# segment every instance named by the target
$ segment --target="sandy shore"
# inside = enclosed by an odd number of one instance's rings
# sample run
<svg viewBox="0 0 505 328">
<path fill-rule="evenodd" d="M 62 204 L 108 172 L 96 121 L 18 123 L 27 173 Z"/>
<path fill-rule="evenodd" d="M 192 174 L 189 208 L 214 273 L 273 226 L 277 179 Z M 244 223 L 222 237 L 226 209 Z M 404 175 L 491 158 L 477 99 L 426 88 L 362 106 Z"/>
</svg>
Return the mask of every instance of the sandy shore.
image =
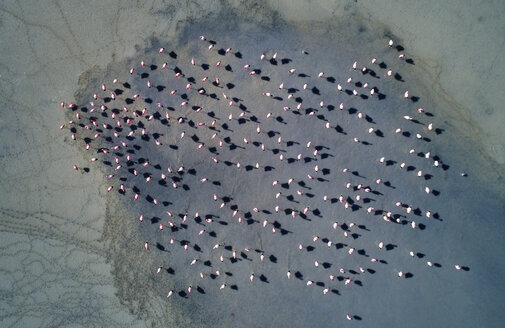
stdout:
<svg viewBox="0 0 505 328">
<path fill-rule="evenodd" d="M 425 66 L 407 44 L 406 53 L 417 65 L 400 62 L 386 45 L 389 31 L 361 21 L 359 14 L 339 23 L 287 23 L 263 7 L 248 7 L 249 18 L 236 25 L 231 18 L 245 16 L 244 8 L 223 10 L 221 14 L 184 25 L 186 15 L 198 17 L 200 10 L 163 11 L 124 8 L 114 15 L 106 8 L 92 9 L 115 21 L 113 28 L 98 25 L 80 32 L 74 27 L 85 23 L 87 15 L 72 15 L 77 8 L 53 7 L 66 18 L 62 26 L 38 23 L 28 8 L 4 7 L 5 29 L 22 28 L 28 37 L 20 36 L 35 60 L 15 60 L 15 56 L 6 56 L 3 108 L 16 108 L 2 113 L 3 156 L 2 227 L 3 294 L 2 313 L 10 326 L 143 326 L 147 323 L 200 326 L 305 326 L 315 322 L 322 326 L 347 322 L 346 313 L 357 316 L 353 323 L 382 326 L 429 326 L 449 326 L 455 322 L 463 326 L 497 326 L 503 319 L 498 311 L 504 296 L 498 293 L 504 266 L 496 264 L 503 226 L 498 220 L 502 215 L 503 183 L 487 152 L 464 131 L 472 121 L 463 122 L 446 113 L 454 97 L 442 97 Z M 170 122 L 169 129 L 155 121 L 151 127 L 162 134 L 161 143 L 179 145 L 180 152 L 141 143 L 139 154 L 164 167 L 182 165 L 196 169 L 197 174 L 183 177 L 190 191 L 174 191 L 157 184 L 146 189 L 144 181 L 128 179 L 145 193 L 170 202 L 166 210 L 194 215 L 196 211 L 220 216 L 220 220 L 232 220 L 230 212 L 224 212 L 209 198 L 215 190 L 230 196 L 244 213 L 254 206 L 272 211 L 276 203 L 272 180 L 304 175 L 317 164 L 330 172 L 317 182 L 306 181 L 314 198 L 299 197 L 300 205 L 284 198 L 281 208 L 312 209 L 306 220 L 291 221 L 289 215 L 252 215 L 259 222 L 249 225 L 232 224 L 214 227 L 217 237 L 197 234 L 203 227 L 193 222 L 175 234 L 177 240 L 188 240 L 201 246 L 202 252 L 168 248 L 171 253 L 159 252 L 155 243 L 168 247 L 169 236 L 160 234 L 157 224 L 138 223 L 138 215 L 166 217 L 146 199 L 131 205 L 131 198 L 104 191 L 111 184 L 102 178 L 111 169 L 105 165 L 89 165 L 89 158 L 72 145 L 68 132 L 57 130 L 66 115 L 58 106 L 60 99 L 85 103 L 103 82 L 116 77 L 125 82 L 129 78 L 128 69 L 143 59 L 154 62 L 160 45 L 177 52 L 177 59 L 167 59 L 191 75 L 203 74 L 188 63 L 191 56 L 211 66 L 224 57 L 234 72 L 222 72 L 222 80 L 235 84 L 228 92 L 247 108 L 247 117 L 259 117 L 264 131 L 273 130 L 294 145 L 275 146 L 277 137 L 263 137 L 270 147 L 282 150 L 277 154 L 243 146 L 242 137 L 254 140 L 256 124 L 228 122 L 230 131 L 221 130 L 242 148 L 221 150 L 222 161 L 270 164 L 275 170 L 231 173 L 236 167 L 210 168 L 210 157 L 195 152 L 191 134 L 207 139 L 212 132 Z M 346 192 L 345 183 L 372 183 L 377 175 L 391 182 L 391 187 L 382 185 L 370 206 L 393 210 L 395 200 L 439 213 L 439 220 L 405 216 L 406 220 L 425 224 L 424 230 L 383 222 L 380 215 L 369 217 L 364 203 L 358 211 L 345 210 L 339 203 L 322 202 L 322 194 L 337 196 Z M 351 69 L 352 62 L 368 62 L 372 57 L 383 58 L 404 81 L 376 82 L 386 100 L 364 100 L 336 94 L 336 83 L 315 78 L 320 70 L 345 83 L 348 76 L 363 77 Z M 307 84 L 317 86 L 320 95 L 305 89 L 302 102 L 319 111 L 314 117 L 283 112 L 274 99 L 260 96 L 262 92 L 278 93 L 277 82 L 286 81 L 301 89 L 303 77 L 292 80 L 286 69 L 292 65 L 308 75 Z M 393 134 L 395 127 L 426 133 L 422 126 L 401 118 L 416 105 L 401 98 L 406 85 L 420 99 L 418 107 L 429 108 L 434 118 L 422 116 L 421 124 L 430 121 L 443 132 L 428 143 Z M 196 257 L 219 263 L 219 254 L 208 249 L 218 241 L 237 249 L 252 248 L 251 254 L 234 264 L 227 260 L 218 267 L 232 276 L 201 280 L 197 273 L 210 269 L 201 264 L 189 267 L 189 262 Z M 327 276 L 341 267 L 354 268 L 361 266 L 375 271 L 354 275 L 351 286 L 331 285 L 339 294 L 322 295 L 323 286 L 305 286 L 308 279 L 330 286 Z M 285 164 L 277 156 L 285 151 L 286 159 L 304 150 L 307 139 L 329 156 L 317 162 Z M 202 30 L 221 47 L 241 52 L 242 58 L 206 51 L 198 38 Z M 314 251 L 298 253 L 297 244 L 310 245 L 315 234 L 347 245 L 340 249 L 319 243 Z M 227 120 L 229 109 L 210 97 L 197 104 L 213 110 L 221 123 Z M 448 169 L 434 168 L 426 159 L 408 154 L 410 147 L 439 156 Z M 357 223 L 349 232 L 360 235 L 350 241 L 331 228 L 332 221 Z M 260 223 L 268 216 L 290 232 L 285 235 L 268 233 Z M 189 298 L 164 298 L 169 289 L 183 290 L 191 283 L 195 289 Z M 263 51 L 269 60 L 274 52 L 291 63 L 274 65 L 258 60 Z M 346 254 L 350 246 L 388 263 L 371 264 L 366 256 Z M 245 62 L 262 71 L 254 80 L 241 72 Z M 280 112 L 284 122 L 264 123 L 266 112 Z M 165 79 L 158 69 L 152 73 L 152 83 L 166 85 Z M 402 161 L 411 161 L 416 170 L 408 173 L 397 168 Z M 163 103 L 171 101 L 166 90 L 151 95 Z M 155 275 L 157 266 L 174 268 L 175 274 Z M 328 270 L 313 267 L 315 258 L 333 265 Z M 147 91 L 143 79 L 133 80 L 133 90 Z M 73 165 L 92 167 L 90 173 L 74 174 Z M 359 120 L 351 107 L 371 117 L 374 123 Z M 434 176 L 422 183 L 415 173 L 420 169 Z M 127 22 L 134 18 L 147 27 L 133 30 Z M 398 163 L 392 166 L 378 165 L 381 155 Z M 336 110 L 318 109 L 322 96 Z M 357 177 L 340 173 L 346 166 L 360 173 Z M 440 192 L 438 196 L 424 194 L 424 184 Z M 366 132 L 369 126 L 384 132 L 384 138 Z M 389 251 L 377 249 L 378 241 L 395 246 Z M 426 257 L 411 259 L 408 250 L 424 253 Z M 413 274 L 408 280 L 395 276 L 399 270 Z M 142 244 L 149 239 L 153 251 L 146 255 Z M 198 179 L 205 177 L 222 185 L 201 184 Z M 453 269 L 457 263 L 470 267 L 468 273 Z M 13 73 L 27 61 L 26 74 Z M 218 290 L 221 282 L 238 289 Z M 189 134 L 182 144 L 178 139 L 182 130 Z M 441 264 L 441 268 L 426 266 L 426 260 Z M 345 111 L 338 110 L 339 98 L 346 104 Z M 262 263 L 255 249 L 266 252 Z M 286 271 L 293 269 L 293 278 L 286 280 Z M 187 111 L 189 120 L 202 117 Z M 102 36 L 101 30 L 110 31 L 111 39 Z M 252 271 L 257 276 L 253 284 L 248 281 Z M 354 143 L 354 136 L 371 145 Z M 325 120 L 331 123 L 331 133 L 324 127 Z M 302 280 L 294 277 L 296 270 L 303 274 Z M 72 31 L 69 37 L 60 32 L 66 29 Z M 497 185 L 488 183 L 493 176 Z"/>
</svg>

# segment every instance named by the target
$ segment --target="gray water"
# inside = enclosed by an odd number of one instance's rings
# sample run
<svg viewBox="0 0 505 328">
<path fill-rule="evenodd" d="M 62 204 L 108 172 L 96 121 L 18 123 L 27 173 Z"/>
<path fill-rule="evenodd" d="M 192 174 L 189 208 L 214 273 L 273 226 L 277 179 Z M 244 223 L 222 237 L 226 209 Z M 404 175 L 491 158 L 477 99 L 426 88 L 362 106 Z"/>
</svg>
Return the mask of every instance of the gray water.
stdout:
<svg viewBox="0 0 505 328">
<path fill-rule="evenodd" d="M 498 128 L 504 120 L 500 105 L 504 96 L 496 89 L 504 72 L 496 63 L 504 45 L 498 42 L 503 6 L 441 5 L 435 2 L 415 6 L 394 1 L 372 6 L 351 2 L 298 2 L 257 4 L 209 2 L 118 6 L 111 3 L 3 3 L 1 12 L 2 80 L 1 132 L 2 136 L 2 232 L 1 317 L 3 327 L 89 326 L 296 326 L 349 324 L 365 326 L 474 326 L 498 327 L 503 320 L 503 265 L 499 262 L 503 252 L 503 132 Z M 435 113 L 434 123 L 445 131 L 428 146 L 450 166 L 449 170 L 438 170 L 430 185 L 442 193 L 436 198 L 419 198 L 419 179 L 389 168 L 375 170 L 375 163 L 380 154 L 399 162 L 416 141 L 395 139 L 390 130 L 405 121 L 395 109 L 404 106 L 400 99 L 378 103 L 369 114 L 387 133 L 387 143 L 374 138 L 373 151 L 335 161 L 338 167 L 353 166 L 368 174 L 381 174 L 390 179 L 398 189 L 385 189 L 384 207 L 399 197 L 423 209 L 434 207 L 442 220 L 428 222 L 424 231 L 369 222 L 366 215 L 331 211 L 335 205 L 320 205 L 321 212 L 340 216 L 344 222 L 364 223 L 369 230 L 356 243 L 389 263 L 376 269 L 376 273 L 362 278 L 363 287 L 354 286 L 339 296 L 323 295 L 320 287 L 310 289 L 302 282 L 285 280 L 285 270 L 293 265 L 315 280 L 324 279 L 309 261 L 291 254 L 289 245 L 312 235 L 307 229 L 322 231 L 330 227 L 323 222 L 291 226 L 294 233 L 287 238 L 262 237 L 262 247 L 272 250 L 279 260 L 277 264 L 267 263 L 260 270 L 257 263 L 229 267 L 240 290 L 219 292 L 217 282 L 203 281 L 204 295 L 194 291 L 189 298 L 164 298 L 168 290 L 198 283 L 184 263 L 189 260 L 181 252 L 169 259 L 176 269 L 176 275 L 155 276 L 160 256 L 146 256 L 142 248 L 144 240 L 156 240 L 158 233 L 138 224 L 137 216 L 149 208 L 105 191 L 109 184 L 103 177 L 108 168 L 90 165 L 88 156 L 72 143 L 67 132 L 57 128 L 67 120 L 68 113 L 59 107 L 60 101 L 83 103 L 104 82 L 123 74 L 119 79 L 126 79 L 129 66 L 154 54 L 160 45 L 177 50 L 181 63 L 196 55 L 211 62 L 213 56 L 202 52 L 198 37 L 201 33 L 241 51 L 248 62 L 259 62 L 259 53 L 277 50 L 281 56 L 292 58 L 299 70 L 333 72 L 338 80 L 345 78 L 353 61 L 366 61 L 375 56 L 392 60 L 385 44 L 390 37 L 403 46 L 416 65 L 397 66 L 407 84 L 420 96 L 422 106 Z M 271 182 L 273 174 L 243 178 L 233 191 L 238 200 L 254 186 L 257 202 L 270 203 L 262 182 Z M 312 121 L 305 131 L 287 125 L 282 134 L 335 147 L 325 135 L 312 133 L 320 124 Z M 261 87 L 233 77 L 244 103 L 265 107 L 269 104 L 255 96 Z M 192 164 L 205 175 L 206 166 L 198 166 L 198 155 L 148 153 L 155 158 Z M 206 210 L 213 205 L 173 194 L 170 199 L 188 209 L 201 208 Z M 363 129 L 349 114 L 340 123 L 349 136 Z M 399 246 L 393 251 L 379 254 L 374 246 L 380 239 Z M 246 281 L 251 270 L 268 276 L 270 284 Z M 239 243 L 235 235 L 251 236 L 240 230 L 222 230 L 228 243 Z M 339 153 L 351 154 L 356 145 L 340 139 Z M 385 94 L 403 93 L 399 85 L 385 83 Z M 425 258 L 414 261 L 407 255 L 410 248 L 426 254 Z M 90 173 L 76 175 L 71 166 L 91 166 Z M 268 73 L 276 81 L 287 78 L 278 68 Z M 363 259 L 340 259 L 346 266 L 362 265 Z M 414 273 L 412 279 L 398 279 L 395 275 L 398 270 Z M 209 178 L 231 181 L 218 172 L 209 171 Z M 165 142 L 172 142 L 180 132 L 175 126 Z M 454 270 L 455 263 L 469 267 L 469 272 Z M 357 315 L 361 320 L 346 321 L 345 313 Z M 430 259 L 443 267 L 431 268 L 424 263 Z M 336 177 L 331 182 L 342 187 L 346 180 Z M 420 169 L 432 170 L 419 159 Z M 308 49 L 309 55 L 304 57 L 299 50 Z M 338 194 L 338 188 L 327 193 Z"/>
</svg>

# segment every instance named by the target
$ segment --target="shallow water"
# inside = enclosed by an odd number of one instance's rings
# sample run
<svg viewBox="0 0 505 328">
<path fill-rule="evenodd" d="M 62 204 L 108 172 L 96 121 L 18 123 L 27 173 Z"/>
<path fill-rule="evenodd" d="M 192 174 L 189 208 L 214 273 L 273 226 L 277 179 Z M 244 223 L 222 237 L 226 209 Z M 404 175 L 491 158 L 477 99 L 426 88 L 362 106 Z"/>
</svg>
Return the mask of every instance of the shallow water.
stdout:
<svg viewBox="0 0 505 328">
<path fill-rule="evenodd" d="M 449 68 L 443 61 L 427 60 L 409 29 L 400 19 L 390 26 L 367 22 L 360 25 L 362 8 L 349 5 L 328 5 L 336 17 L 357 12 L 344 27 L 332 22 L 308 23 L 286 10 L 275 16 L 266 6 L 235 7 L 237 11 L 223 10 L 221 22 L 248 15 L 240 24 L 212 25 L 204 19 L 192 19 L 188 28 L 184 22 L 187 16 L 195 18 L 212 3 L 187 7 L 156 4 L 138 8 L 97 7 L 98 3 L 85 8 L 52 6 L 43 9 L 6 4 L 2 10 L 3 42 L 19 45 L 19 51 L 6 50 L 2 67 L 2 162 L 3 168 L 2 207 L 2 320 L 9 326 L 132 326 L 181 324 L 223 326 L 268 326 L 271 321 L 280 326 L 306 326 L 305 322 L 345 323 L 345 313 L 350 312 L 362 318 L 357 324 L 383 326 L 426 326 L 429 319 L 435 327 L 456 323 L 463 326 L 497 326 L 504 319 L 499 307 L 503 302 L 503 265 L 496 263 L 504 244 L 500 237 L 503 231 L 503 168 L 488 159 L 493 157 L 482 144 L 486 139 L 467 128 L 478 124 L 491 131 L 497 120 L 474 123 L 457 101 L 461 95 L 449 96 L 436 87 L 431 67 L 440 67 L 439 84 L 449 91 L 456 88 L 444 72 Z M 86 163 L 89 159 L 68 142 L 68 133 L 56 129 L 65 119 L 58 102 L 89 99 L 91 85 L 96 90 L 101 82 L 127 70 L 132 59 L 137 62 L 141 55 L 162 45 L 176 48 L 181 59 L 196 55 L 203 56 L 197 38 L 204 26 L 208 36 L 243 52 L 245 59 L 258 61 L 260 52 L 276 50 L 312 73 L 322 70 L 335 72 L 335 78 L 345 78 L 354 60 L 369 60 L 370 56 L 386 55 L 388 49 L 384 46 L 390 36 L 405 45 L 407 54 L 417 62 L 413 67 L 403 66 L 400 71 L 410 90 L 419 90 L 422 106 L 435 112 L 434 122 L 445 131 L 430 144 L 430 150 L 451 167 L 446 171 L 438 170 L 431 185 L 442 193 L 435 199 L 420 198 L 419 181 L 411 175 L 393 176 L 397 169 L 375 168 L 378 152 L 399 162 L 405 160 L 397 151 L 411 149 L 412 139 L 399 140 L 389 132 L 397 123 L 407 126 L 398 111 L 405 102 L 387 98 L 381 106 L 364 108 L 387 134 L 388 143 L 374 137 L 371 156 L 345 157 L 336 155 L 338 167 L 356 166 L 366 173 L 387 175 L 399 188 L 387 192 L 382 202 L 389 203 L 398 197 L 423 209 L 435 205 L 443 221 L 430 221 L 424 231 L 369 222 L 365 214 L 355 215 L 320 206 L 321 212 L 342 216 L 343 221 L 364 223 L 371 232 L 364 232 L 356 244 L 375 254 L 374 243 L 383 240 L 398 245 L 396 249 L 381 255 L 389 264 L 363 280 L 363 284 L 325 302 L 320 288 L 308 289 L 299 281 L 289 281 L 297 287 L 288 286 L 284 270 L 289 264 L 320 278 L 310 262 L 284 252 L 293 238 L 287 240 L 265 237 L 265 248 L 273 249 L 279 260 L 277 264 L 269 263 L 261 269 L 271 282 L 267 285 L 257 279 L 253 288 L 247 280 L 253 265 L 230 266 L 240 290 L 217 293 L 217 283 L 204 282 L 205 295 L 194 292 L 189 299 L 173 298 L 168 303 L 165 297 L 167 290 L 189 283 L 193 279 L 180 256 L 172 258 L 177 274 L 160 279 L 152 273 L 158 265 L 157 257 L 146 257 L 141 246 L 145 238 L 156 238 L 151 229 L 139 228 L 137 217 L 143 205 L 125 206 L 123 198 L 104 192 L 108 185 L 102 177 L 108 169 L 93 165 L 90 174 L 75 174 L 71 168 L 74 163 Z M 267 101 L 241 90 L 259 90 L 261 85 L 234 78 L 246 105 L 268 106 Z M 331 144 L 332 140 L 309 129 L 294 131 L 285 129 L 299 140 L 312 139 L 322 144 Z M 321 222 L 317 225 L 293 225 L 293 236 L 308 236 L 308 228 L 320 231 L 329 227 Z M 357 118 L 345 115 L 340 123 L 347 134 L 358 133 Z M 427 258 L 413 261 L 404 254 L 411 248 L 427 254 Z M 413 273 L 412 279 L 398 279 L 393 275 L 401 267 Z M 341 141 L 342 153 L 349 154 L 353 146 L 349 136 Z M 401 93 L 401 86 L 385 83 L 385 94 Z M 470 267 L 470 272 L 458 272 L 452 268 L 456 262 Z M 326 12 L 315 6 L 310 6 L 305 17 Z M 269 74 L 275 82 L 286 77 L 273 68 Z M 429 268 L 424 263 L 428 258 L 442 264 L 442 268 Z M 240 36 L 229 36 L 224 27 L 238 28 Z M 331 193 L 337 193 L 345 181 L 335 177 L 335 189 Z M 174 203 L 186 202 L 183 196 L 169 196 Z M 305 59 L 299 50 L 309 46 L 309 55 Z M 79 87 L 88 90 L 88 94 L 73 95 Z M 239 203 L 244 187 L 234 189 Z M 192 164 L 199 157 L 181 154 Z M 299 20 L 296 28 L 283 20 Z M 171 132 L 167 142 L 173 141 L 179 133 Z M 196 201 L 186 201 L 187 209 L 194 207 Z M 358 257 L 345 265 L 363 263 Z M 387 30 L 406 33 L 397 37 Z M 417 166 L 423 167 L 423 159 L 416 158 Z M 458 174 L 463 170 L 469 174 L 465 179 Z M 205 166 L 197 166 L 197 172 L 205 172 Z M 159 160 L 166 160 L 167 154 L 159 154 Z M 384 20 L 375 8 L 376 19 Z M 141 27 L 132 28 L 133 19 Z M 236 237 L 225 237 L 232 244 Z M 336 87 L 329 85 L 323 94 Z M 259 177 L 270 182 L 269 175 Z M 223 179 L 219 173 L 211 178 Z"/>
</svg>

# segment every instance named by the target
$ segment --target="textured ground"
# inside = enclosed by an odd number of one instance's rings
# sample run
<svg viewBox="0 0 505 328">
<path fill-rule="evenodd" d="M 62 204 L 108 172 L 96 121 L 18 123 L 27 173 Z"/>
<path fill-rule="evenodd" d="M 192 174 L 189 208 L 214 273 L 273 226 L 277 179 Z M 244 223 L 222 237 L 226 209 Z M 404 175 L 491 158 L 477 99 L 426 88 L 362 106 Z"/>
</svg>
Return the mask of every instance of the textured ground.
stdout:
<svg viewBox="0 0 505 328">
<path fill-rule="evenodd" d="M 495 292 L 502 283 L 503 268 L 495 263 L 499 240 L 502 195 L 488 181 L 496 166 L 479 156 L 481 147 L 469 138 L 465 125 L 446 109 L 455 107 L 450 97 L 440 97 L 440 89 L 422 69 L 429 62 L 405 50 L 417 65 L 400 62 L 386 44 L 392 34 L 360 22 L 357 15 L 351 25 L 300 23 L 294 28 L 265 7 L 255 6 L 224 12 L 218 21 L 211 16 L 188 28 L 183 25 L 187 15 L 197 18 L 207 7 L 190 4 L 186 10 L 174 11 L 174 6 L 159 4 L 137 8 L 67 8 L 56 5 L 43 10 L 6 4 L 2 9 L 3 27 L 22 50 L 4 57 L 2 96 L 2 161 L 3 165 L 2 204 L 2 320 L 10 326 L 111 326 L 144 325 L 142 321 L 208 323 L 231 326 L 306 325 L 305 322 L 344 323 L 346 312 L 361 317 L 361 324 L 426 326 L 426 312 L 438 327 L 456 322 L 474 326 L 486 319 L 489 327 L 501 321 L 498 307 L 504 298 Z M 144 198 L 131 206 L 131 189 L 126 196 L 104 192 L 109 185 L 120 186 L 102 178 L 111 168 L 93 162 L 71 145 L 68 131 L 58 131 L 66 113 L 57 106 L 61 99 L 86 103 L 104 80 L 110 88 L 114 76 L 125 82 L 129 78 L 128 69 L 142 59 L 159 65 L 148 78 L 132 78 L 132 89 L 152 93 L 152 98 L 169 106 L 172 86 L 182 91 L 187 83 L 173 78 L 175 64 L 189 77 L 206 75 L 200 66 L 191 67 L 190 58 L 209 64 L 209 77 L 219 73 L 223 82 L 235 84 L 234 88 L 209 86 L 208 94 L 215 93 L 220 100 L 191 94 L 191 101 L 204 108 L 203 113 L 183 112 L 174 100 L 172 121 L 162 124 L 161 120 L 146 121 L 147 129 L 159 132 L 164 148 L 138 138 L 139 154 L 164 169 L 182 164 L 197 171 L 181 177 L 191 190 L 158 185 L 159 171 L 147 170 L 155 177 L 147 188 L 144 178 L 128 175 L 127 188 L 137 184 L 142 194 L 172 202 L 173 213 L 189 213 L 192 223 L 174 234 L 176 239 L 198 244 L 203 252 L 170 248 L 167 227 L 162 235 L 150 219 L 157 214 L 167 226 L 167 214 Z M 216 112 L 221 137 L 229 136 L 237 148 L 231 151 L 229 143 L 218 151 L 222 166 L 214 166 L 208 150 L 195 150 L 194 134 L 209 144 L 210 130 L 173 122 L 178 115 L 209 124 L 208 109 Z M 301 188 L 312 189 L 293 201 L 282 197 L 279 206 L 300 211 L 309 204 L 308 220 L 261 212 L 251 225 L 237 224 L 229 206 L 236 204 L 243 215 L 255 207 L 273 212 L 277 188 L 286 196 Z M 397 200 L 441 214 L 436 221 L 410 215 L 406 225 L 387 224 L 378 216 L 366 215 L 367 206 L 398 211 L 393 204 Z M 345 189 L 346 182 L 373 184 L 376 176 L 391 181 L 391 187 L 382 185 L 369 205 L 360 203 L 358 211 L 344 210 L 341 203 L 330 201 L 340 194 L 354 197 L 361 192 Z M 348 77 L 374 83 L 387 98 L 366 100 L 336 92 L 336 83 L 344 84 Z M 352 62 L 367 63 L 375 56 L 400 73 L 403 81 L 384 81 L 385 69 L 375 68 L 380 80 L 352 71 Z M 252 247 L 248 260 L 220 264 L 219 253 L 208 250 L 217 240 L 237 249 Z M 328 282 L 328 275 L 341 267 L 352 268 L 361 266 L 376 271 L 354 276 L 363 285 Z M 197 235 L 201 228 L 193 219 L 196 210 L 221 216 L 230 225 L 211 225 L 217 237 Z M 315 116 L 293 114 L 294 102 L 276 87 L 282 81 L 296 89 Z M 236 103 L 246 106 L 246 124 L 227 120 L 230 112 L 221 92 L 240 98 Z M 233 275 L 201 281 L 197 273 L 214 271 L 200 263 L 190 268 L 188 264 L 195 257 L 208 260 Z M 322 147 L 316 162 L 286 164 L 289 159 L 304 151 L 306 141 Z M 319 240 L 314 251 L 298 253 L 297 244 L 310 245 L 315 234 L 346 246 L 329 248 Z M 433 168 L 430 160 L 408 154 L 410 148 L 440 156 L 447 169 Z M 443 130 L 428 143 L 414 139 L 415 132 L 425 134 L 428 121 Z M 357 240 L 343 237 L 344 229 L 332 230 L 332 221 L 357 223 L 349 232 L 358 234 Z M 173 296 L 169 302 L 164 298 L 169 289 L 183 290 L 191 283 L 195 289 L 188 299 Z M 287 188 L 270 186 L 274 178 L 283 181 L 291 177 L 307 185 Z M 258 60 L 263 51 L 269 60 L 274 52 L 293 61 L 284 65 Z M 223 210 L 210 198 L 213 192 L 235 198 Z M 290 232 L 283 236 L 261 226 L 264 217 Z M 346 253 L 351 246 L 389 264 L 371 264 L 366 256 Z M 198 38 L 202 32 L 218 43 L 211 53 Z M 245 165 L 258 162 L 273 166 L 273 171 L 247 170 Z M 212 21 L 224 22 L 246 13 L 252 18 L 237 25 L 228 22 L 212 26 Z M 309 181 L 305 175 L 318 163 L 322 181 Z M 304 285 L 309 278 L 341 293 L 322 294 L 324 287 Z M 145 80 L 168 87 L 163 92 L 145 90 Z M 163 46 L 179 55 L 162 60 L 156 50 Z M 251 78 L 241 68 L 246 62 L 262 72 Z M 242 52 L 242 58 L 216 53 L 222 47 Z M 417 104 L 401 98 L 405 88 L 420 99 Z M 286 270 L 301 271 L 303 279 L 286 280 Z M 71 168 L 73 164 L 92 168 L 88 174 L 76 174 Z M 154 274 L 159 265 L 174 268 L 175 274 Z M 418 107 L 430 108 L 433 118 L 411 112 Z M 413 133 L 409 138 L 392 133 L 397 126 Z M 314 267 L 314 259 L 333 264 L 328 270 Z M 166 79 L 159 66 L 166 60 L 172 66 Z M 322 70 L 335 79 L 335 83 L 314 77 Z M 398 246 L 390 251 L 377 249 L 378 241 Z M 309 77 L 289 76 L 287 69 L 292 66 Z M 427 255 L 421 259 L 411 259 L 407 252 L 411 249 Z M 397 167 L 403 161 L 417 168 L 410 173 Z M 424 184 L 441 192 L 438 196 L 424 194 Z M 283 144 L 265 134 L 270 130 L 283 136 Z M 414 274 L 410 279 L 399 279 L 395 274 L 400 270 Z M 260 119 L 263 133 L 257 136 L 253 115 Z M 380 156 L 396 161 L 395 165 L 378 165 Z M 411 220 L 425 224 L 425 230 L 410 229 Z M 454 270 L 455 262 L 470 267 L 468 273 Z M 418 168 L 434 176 L 428 180 L 417 177 Z M 384 132 L 384 137 L 366 133 L 369 126 Z M 262 91 L 280 95 L 283 101 L 261 96 Z M 275 112 L 283 121 L 266 120 L 267 112 Z M 221 186 L 198 182 L 202 177 L 221 182 Z M 302 88 L 304 82 L 319 89 L 320 95 Z M 345 166 L 357 171 L 359 176 L 341 174 Z M 262 152 L 252 141 L 265 142 L 269 151 Z M 402 119 L 403 114 L 414 116 L 424 125 Z M 356 118 L 359 111 L 369 116 L 374 123 Z M 157 251 L 156 242 L 170 250 L 170 255 Z M 244 164 L 241 169 L 223 163 L 227 160 Z M 142 246 L 147 239 L 152 246 L 148 256 Z M 176 145 L 187 152 L 168 150 L 166 145 Z M 440 264 L 441 268 L 426 266 L 427 259 Z M 266 252 L 262 263 L 255 249 Z M 136 315 L 126 315 L 125 302 Z M 371 145 L 353 143 L 354 136 Z M 188 133 L 183 141 L 178 140 L 182 129 Z M 137 219 L 140 214 L 147 216 L 142 226 Z M 253 285 L 248 281 L 251 272 L 256 273 Z M 224 62 L 219 72 L 215 66 L 217 60 Z M 344 112 L 337 109 L 341 101 L 346 104 Z M 225 64 L 231 65 L 233 72 L 223 71 Z M 287 103 L 291 104 L 288 113 L 281 108 Z M 319 108 L 320 98 L 325 100 L 325 108 Z M 328 202 L 321 201 L 324 194 L 331 196 Z M 224 291 L 218 290 L 222 282 L 228 285 Z M 466 178 L 459 176 L 463 170 L 470 175 Z M 231 132 L 221 126 L 226 121 Z M 74 93 L 78 85 L 84 92 Z M 241 138 L 251 139 L 247 146 Z M 269 282 L 261 282 L 261 273 Z"/>
</svg>

